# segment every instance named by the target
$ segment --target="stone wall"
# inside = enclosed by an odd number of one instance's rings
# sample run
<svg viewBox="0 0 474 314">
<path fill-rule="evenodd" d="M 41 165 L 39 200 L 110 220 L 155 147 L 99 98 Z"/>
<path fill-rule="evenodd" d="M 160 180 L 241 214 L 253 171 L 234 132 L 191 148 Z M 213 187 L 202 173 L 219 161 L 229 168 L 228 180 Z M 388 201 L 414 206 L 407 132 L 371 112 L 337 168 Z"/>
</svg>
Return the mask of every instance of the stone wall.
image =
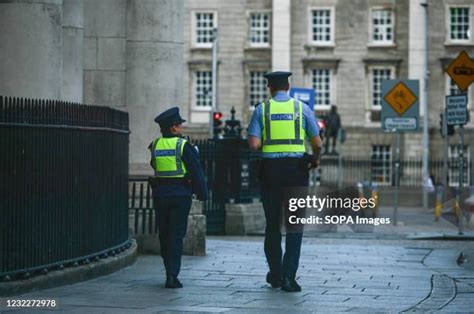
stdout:
<svg viewBox="0 0 474 314">
<path fill-rule="evenodd" d="M 85 103 L 121 107 L 125 107 L 125 94 L 126 54 L 126 0 L 103 0 L 99 1 L 91 0 L 84 0 L 84 48 L 83 52 L 84 58 L 84 93 L 83 98 Z"/>
<path fill-rule="evenodd" d="M 61 66 L 62 54 L 61 50 L 62 36 L 62 0 L 13 0 L 0 2 L 0 95 L 34 98 L 59 99 L 61 92 Z"/>
<path fill-rule="evenodd" d="M 194 200 L 188 218 L 188 222 L 186 234 L 183 245 L 183 251 L 185 255 L 195 255 L 202 256 L 206 255 L 206 216 L 202 214 L 202 203 Z M 138 232 L 133 232 L 132 226 L 134 226 L 135 215 L 135 211 L 130 211 L 129 220 L 130 231 L 137 241 L 138 247 L 138 252 L 144 254 L 160 254 L 160 245 L 158 233 L 153 232 L 151 233 L 148 232 L 148 221 L 146 224 L 145 233 L 141 233 L 142 227 L 142 216 L 139 214 L 138 227 Z M 155 217 L 153 213 L 152 221 L 155 222 Z M 153 222 L 152 229 L 154 230 L 155 226 Z"/>
<path fill-rule="evenodd" d="M 190 0 L 185 2 L 184 27 L 184 56 L 183 81 L 183 111 L 189 122 L 197 126 L 190 128 L 190 132 L 202 133 L 196 129 L 208 130 L 209 114 L 192 108 L 192 73 L 196 70 L 211 70 L 212 48 L 197 48 L 192 45 L 192 14 L 197 10 L 209 10 L 217 12 L 217 24 L 219 28 L 219 67 L 218 108 L 224 115 L 224 119 L 230 118 L 230 109 L 235 106 L 237 119 L 249 117 L 247 94 L 248 90 L 247 80 L 248 72 L 251 67 L 262 67 L 264 71 L 269 71 L 271 67 L 271 50 L 267 48 L 249 48 L 248 43 L 248 10 L 271 10 L 272 0 L 256 1 L 245 1 Z"/>
</svg>

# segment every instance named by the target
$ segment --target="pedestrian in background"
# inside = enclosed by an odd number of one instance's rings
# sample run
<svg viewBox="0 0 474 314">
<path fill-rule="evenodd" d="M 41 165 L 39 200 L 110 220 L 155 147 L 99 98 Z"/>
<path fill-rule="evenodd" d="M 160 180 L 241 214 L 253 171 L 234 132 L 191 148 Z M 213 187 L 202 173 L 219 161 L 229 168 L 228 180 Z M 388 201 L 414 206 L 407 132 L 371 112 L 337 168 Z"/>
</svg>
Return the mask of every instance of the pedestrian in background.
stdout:
<svg viewBox="0 0 474 314">
<path fill-rule="evenodd" d="M 332 138 L 332 142 L 331 153 L 333 154 L 337 154 L 336 148 L 336 141 L 338 136 L 342 136 L 339 133 L 341 132 L 342 128 L 340 116 L 337 112 L 337 107 L 334 105 L 332 105 L 329 114 L 325 118 L 326 127 L 327 133 L 327 138 L 325 144 L 325 153 L 329 153 L 329 143 Z"/>
<path fill-rule="evenodd" d="M 248 144 L 253 151 L 262 150 L 261 189 L 262 198 L 266 221 L 264 249 L 269 268 L 266 280 L 273 288 L 281 287 L 283 291 L 292 292 L 302 291 L 296 280 L 296 274 L 299 263 L 302 236 L 302 232 L 290 232 L 287 227 L 285 246 L 285 253 L 282 258 L 281 238 L 281 226 L 283 202 L 282 194 L 286 190 L 293 187 L 307 187 L 309 176 L 308 169 L 312 167 L 318 167 L 322 142 L 319 136 L 319 129 L 313 112 L 307 105 L 288 96 L 289 85 L 288 78 L 292 72 L 273 72 L 265 75 L 272 98 L 256 107 L 249 126 Z M 309 139 L 313 150 L 313 156 L 305 154 L 305 136 Z"/>
<path fill-rule="evenodd" d="M 166 272 L 165 288 L 181 288 L 182 285 L 178 278 L 180 270 L 183 247 L 183 239 L 186 233 L 188 218 L 192 201 L 192 193 L 196 194 L 198 199 L 202 201 L 207 199 L 208 193 L 203 171 L 200 162 L 197 150 L 182 136 L 183 128 L 182 123 L 186 121 L 180 117 L 179 108 L 175 107 L 165 111 L 154 119 L 160 126 L 162 137 L 154 140 L 148 147 L 151 153 L 151 165 L 156 174 L 151 179 L 153 198 L 153 205 L 157 216 L 161 254 Z"/>
</svg>

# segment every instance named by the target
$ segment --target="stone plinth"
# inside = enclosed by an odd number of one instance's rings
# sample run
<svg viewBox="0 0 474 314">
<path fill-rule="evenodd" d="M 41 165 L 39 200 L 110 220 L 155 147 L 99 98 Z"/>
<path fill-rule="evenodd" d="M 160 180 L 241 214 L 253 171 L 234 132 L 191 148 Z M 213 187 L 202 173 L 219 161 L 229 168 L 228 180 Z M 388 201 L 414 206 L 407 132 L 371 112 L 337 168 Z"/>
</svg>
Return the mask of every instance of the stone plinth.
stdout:
<svg viewBox="0 0 474 314">
<path fill-rule="evenodd" d="M 226 235 L 246 235 L 252 233 L 259 233 L 264 231 L 265 227 L 265 217 L 263 209 L 263 205 L 259 202 L 254 203 L 242 204 L 226 204 L 226 216 L 225 231 Z"/>
<path fill-rule="evenodd" d="M 186 255 L 191 255 L 202 256 L 206 255 L 206 216 L 202 214 L 202 203 L 198 201 L 193 201 L 189 216 L 188 217 L 188 223 L 187 230 L 183 245 L 183 253 Z M 149 226 L 148 222 L 149 216 L 148 211 L 146 216 L 145 231 L 146 232 L 142 233 L 142 222 L 143 217 L 141 211 L 138 220 L 138 233 L 131 233 L 135 237 L 138 244 L 138 252 L 143 253 L 160 254 L 160 246 L 158 232 L 154 233 L 155 226 L 154 224 L 155 218 L 154 212 L 152 216 L 152 233 L 149 233 Z M 130 211 L 129 220 L 129 226 L 133 229 L 135 216 L 135 211 Z"/>
</svg>

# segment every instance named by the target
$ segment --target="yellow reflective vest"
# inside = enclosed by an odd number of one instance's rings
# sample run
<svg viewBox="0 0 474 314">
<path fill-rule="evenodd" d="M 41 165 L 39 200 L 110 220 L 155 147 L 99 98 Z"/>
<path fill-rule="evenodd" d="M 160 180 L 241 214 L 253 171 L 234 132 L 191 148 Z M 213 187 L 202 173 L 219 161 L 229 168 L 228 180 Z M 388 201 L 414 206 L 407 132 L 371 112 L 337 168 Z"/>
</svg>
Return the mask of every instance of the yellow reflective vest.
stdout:
<svg viewBox="0 0 474 314">
<path fill-rule="evenodd" d="M 159 138 L 153 142 L 153 151 L 155 175 L 156 177 L 167 178 L 183 178 L 187 172 L 185 165 L 182 161 L 182 157 L 184 146 L 186 140 L 179 137 L 174 137 L 170 138 Z"/>
<path fill-rule="evenodd" d="M 277 102 L 272 99 L 262 104 L 263 136 L 262 151 L 265 153 L 272 153 L 305 152 L 304 137 L 305 133 L 302 124 L 303 115 L 302 112 L 302 102 L 291 99 L 285 102 Z"/>
</svg>

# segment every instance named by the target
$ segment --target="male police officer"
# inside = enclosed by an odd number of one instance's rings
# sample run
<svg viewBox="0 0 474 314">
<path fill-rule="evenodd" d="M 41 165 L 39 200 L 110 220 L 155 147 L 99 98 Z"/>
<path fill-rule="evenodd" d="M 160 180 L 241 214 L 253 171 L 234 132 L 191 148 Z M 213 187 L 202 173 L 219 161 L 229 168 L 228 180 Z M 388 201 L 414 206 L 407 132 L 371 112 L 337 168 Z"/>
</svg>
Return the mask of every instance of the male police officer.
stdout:
<svg viewBox="0 0 474 314">
<path fill-rule="evenodd" d="M 153 204 L 157 215 L 161 253 L 166 271 L 166 288 L 181 288 L 182 284 L 177 277 L 180 271 L 183 242 L 187 227 L 188 216 L 191 206 L 191 199 L 194 192 L 199 200 L 206 200 L 208 195 L 207 188 L 197 152 L 182 136 L 183 129 L 182 124 L 185 120 L 181 118 L 178 107 L 174 107 L 165 111 L 154 119 L 160 126 L 162 137 L 155 140 L 149 146 L 151 153 L 151 165 L 155 172 L 155 176 L 151 178 L 153 189 Z"/>
<path fill-rule="evenodd" d="M 289 292 L 302 291 L 295 279 L 296 273 L 298 267 L 302 237 L 302 232 L 289 232 L 287 227 L 285 253 L 282 261 L 281 236 L 280 228 L 282 203 L 281 195 L 285 188 L 292 187 L 308 187 L 308 167 L 317 167 L 319 163 L 319 156 L 322 144 L 317 123 L 312 110 L 305 104 L 289 97 L 287 93 L 289 86 L 288 77 L 293 73 L 289 72 L 273 72 L 265 75 L 272 98 L 264 103 L 257 106 L 251 120 L 248 139 L 249 145 L 252 150 L 262 150 L 262 186 L 261 190 L 266 222 L 264 250 L 270 270 L 265 280 L 275 288 L 281 286 L 282 290 Z M 305 154 L 305 134 L 310 140 L 313 151 L 313 155 L 308 159 L 309 155 Z"/>
</svg>

